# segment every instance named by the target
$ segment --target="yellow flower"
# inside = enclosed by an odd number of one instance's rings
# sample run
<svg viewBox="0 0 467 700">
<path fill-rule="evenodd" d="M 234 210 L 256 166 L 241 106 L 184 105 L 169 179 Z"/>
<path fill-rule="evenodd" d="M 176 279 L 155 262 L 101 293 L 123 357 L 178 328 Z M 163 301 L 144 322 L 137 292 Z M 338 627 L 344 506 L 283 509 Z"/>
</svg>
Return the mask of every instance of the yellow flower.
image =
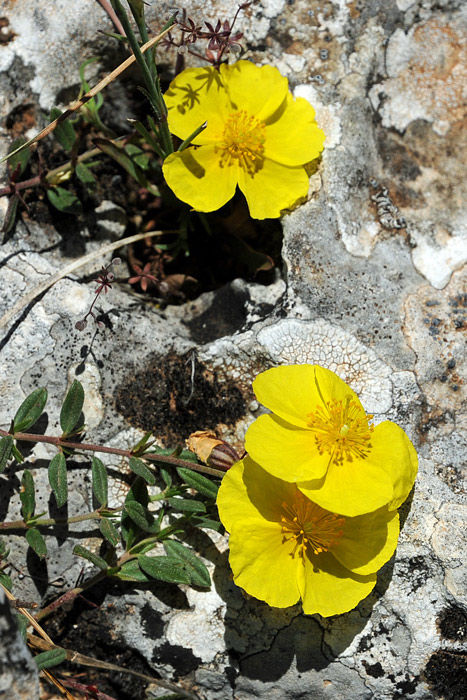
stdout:
<svg viewBox="0 0 467 700">
<path fill-rule="evenodd" d="M 229 559 L 235 583 L 251 595 L 275 607 L 288 607 L 301 600 L 305 614 L 335 615 L 349 611 L 371 592 L 376 582 L 376 572 L 392 555 L 397 544 L 399 529 L 398 513 L 384 507 L 373 512 L 355 517 L 344 517 L 324 509 L 303 495 L 295 485 L 272 476 L 247 456 L 231 468 L 224 477 L 219 490 L 217 502 L 221 521 L 230 533 L 229 545 L 230 549 Z"/>
<path fill-rule="evenodd" d="M 356 394 L 335 373 L 316 365 L 292 365 L 273 368 L 260 374 L 253 383 L 253 388 L 259 401 L 274 413 L 259 417 L 250 427 L 246 436 L 246 449 L 252 458 L 271 474 L 288 482 L 295 482 L 303 493 L 323 508 L 349 516 L 354 516 L 375 510 L 387 504 L 390 510 L 397 509 L 407 497 L 413 485 L 417 471 L 418 461 L 414 447 L 402 429 L 391 421 L 385 421 L 374 427 L 371 423 L 372 416 L 366 414 Z"/>
<path fill-rule="evenodd" d="M 303 166 L 318 157 L 323 148 L 324 134 L 316 125 L 313 107 L 303 98 L 294 99 L 288 88 L 288 80 L 275 68 L 268 65 L 261 67 L 242 59 L 231 66 L 222 64 L 219 71 L 212 67 L 187 69 L 174 79 L 164 97 L 168 108 L 168 121 L 171 132 L 185 141 L 206 121 L 208 126 L 192 142 L 192 146 L 168 156 L 163 165 L 163 173 L 168 185 L 180 199 L 200 211 L 207 212 L 217 210 L 232 198 L 238 185 L 246 198 L 252 217 L 259 219 L 278 217 L 283 209 L 290 207 L 300 198 L 307 194 L 309 182 L 307 174 Z"/>
</svg>

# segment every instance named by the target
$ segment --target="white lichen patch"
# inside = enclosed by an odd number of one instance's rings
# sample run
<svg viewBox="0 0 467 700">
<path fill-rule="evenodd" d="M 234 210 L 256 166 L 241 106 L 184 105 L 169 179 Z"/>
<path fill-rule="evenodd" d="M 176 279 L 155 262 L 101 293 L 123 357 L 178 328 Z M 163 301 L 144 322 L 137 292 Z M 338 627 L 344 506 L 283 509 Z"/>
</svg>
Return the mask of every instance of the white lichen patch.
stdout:
<svg viewBox="0 0 467 700">
<path fill-rule="evenodd" d="M 467 236 L 459 235 L 447 237 L 449 238 L 440 245 L 431 242 L 422 234 L 416 231 L 411 231 L 411 239 L 417 244 L 412 253 L 412 258 L 415 268 L 429 281 L 431 285 L 437 289 L 442 289 L 448 284 L 453 272 L 460 269 L 467 261 Z"/>
<path fill-rule="evenodd" d="M 316 120 L 319 126 L 324 132 L 326 136 L 325 141 L 325 149 L 332 149 L 339 145 L 341 138 L 341 122 L 338 114 L 339 104 L 324 104 L 320 98 L 318 91 L 311 84 L 299 84 L 294 91 L 294 97 L 302 97 L 312 104 L 316 113 Z"/>
<path fill-rule="evenodd" d="M 311 321 L 303 321 L 295 319 L 285 319 L 258 332 L 257 340 L 277 364 L 318 364 L 335 372 L 355 390 L 367 411 L 383 413 L 390 409 L 392 403 L 391 388 L 391 369 L 352 334 L 322 319 Z"/>
<path fill-rule="evenodd" d="M 223 652 L 225 647 L 224 638 L 225 629 L 223 621 L 226 607 L 225 601 L 219 596 L 215 590 L 206 591 L 198 591 L 190 588 L 185 591 L 190 606 L 190 610 L 180 612 L 172 617 L 167 627 L 166 634 L 167 641 L 172 644 L 188 647 L 192 650 L 193 654 L 205 662 L 212 662 L 218 654 Z"/>
<path fill-rule="evenodd" d="M 386 64 L 389 78 L 371 89 L 370 98 L 382 117 L 383 125 L 403 131 L 413 120 L 422 119 L 432 122 L 433 128 L 438 134 L 445 134 L 454 123 L 464 118 L 466 112 L 465 99 L 465 86 L 467 79 L 467 50 L 466 31 L 467 25 L 465 14 L 459 13 L 454 20 L 440 15 L 431 17 L 427 22 L 412 27 L 407 34 L 400 28 L 395 31 L 389 41 L 386 57 Z"/>
<path fill-rule="evenodd" d="M 437 514 L 438 522 L 434 529 L 431 541 L 434 551 L 445 567 L 445 584 L 450 593 L 462 604 L 467 604 L 467 570 L 464 554 L 467 548 L 467 506 L 462 504 L 451 504 L 444 504 Z"/>
</svg>

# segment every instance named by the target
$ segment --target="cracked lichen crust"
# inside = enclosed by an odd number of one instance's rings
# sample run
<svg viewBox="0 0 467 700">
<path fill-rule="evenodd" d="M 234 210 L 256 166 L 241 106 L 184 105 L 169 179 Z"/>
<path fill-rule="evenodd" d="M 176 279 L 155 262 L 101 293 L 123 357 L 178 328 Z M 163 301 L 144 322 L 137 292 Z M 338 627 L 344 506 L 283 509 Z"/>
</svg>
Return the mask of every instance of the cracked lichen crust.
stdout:
<svg viewBox="0 0 467 700">
<path fill-rule="evenodd" d="M 392 405 L 391 390 L 391 369 L 351 333 L 322 319 L 311 321 L 303 321 L 296 319 L 285 319 L 258 332 L 257 340 L 277 364 L 318 364 L 333 371 L 354 389 L 360 398 L 367 411 L 382 413 L 388 410 Z"/>
</svg>

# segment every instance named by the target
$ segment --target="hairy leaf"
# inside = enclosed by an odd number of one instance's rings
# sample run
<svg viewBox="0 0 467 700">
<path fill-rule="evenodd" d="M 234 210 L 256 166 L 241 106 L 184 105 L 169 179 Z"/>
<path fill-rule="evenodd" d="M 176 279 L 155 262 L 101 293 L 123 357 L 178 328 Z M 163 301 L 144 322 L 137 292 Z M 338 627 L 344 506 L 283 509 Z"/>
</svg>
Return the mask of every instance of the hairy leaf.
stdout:
<svg viewBox="0 0 467 700">
<path fill-rule="evenodd" d="M 39 670 L 49 668 L 57 665 L 63 662 L 66 658 L 66 650 L 55 646 L 55 648 L 45 651 L 40 653 L 34 657 L 35 662 Z"/>
<path fill-rule="evenodd" d="M 56 502 L 58 508 L 62 507 L 66 502 L 68 497 L 67 470 L 66 465 L 66 460 L 64 454 L 61 452 L 55 455 L 49 464 L 48 473 L 49 483 L 55 496 Z"/>
<path fill-rule="evenodd" d="M 141 555 L 137 557 L 139 564 L 143 571 L 152 578 L 174 583 L 179 583 L 190 584 L 190 576 L 184 569 L 183 565 L 179 559 L 169 556 L 156 556 L 152 557 Z"/>
<path fill-rule="evenodd" d="M 196 489 L 201 494 L 213 499 L 216 498 L 219 486 L 218 485 L 201 474 L 188 468 L 178 467 L 177 472 L 182 480 L 189 486 Z"/>
<path fill-rule="evenodd" d="M 31 427 L 38 419 L 42 413 L 46 403 L 48 394 L 46 388 L 38 388 L 31 393 L 23 402 L 18 409 L 14 418 L 13 425 L 14 432 L 23 432 Z"/>
<path fill-rule="evenodd" d="M 153 515 L 141 504 L 135 501 L 131 501 L 125 504 L 124 509 L 125 512 L 138 527 L 145 532 L 151 533 L 157 533 L 159 526 Z"/>
<path fill-rule="evenodd" d="M 180 498 L 170 497 L 165 499 L 168 504 L 174 508 L 181 511 L 189 513 L 203 513 L 207 510 L 205 506 L 202 502 Z"/>
<path fill-rule="evenodd" d="M 102 461 L 97 457 L 94 456 L 92 460 L 92 487 L 94 495 L 99 504 L 102 506 L 106 505 L 108 501 L 108 477 L 106 468 Z"/>
<path fill-rule="evenodd" d="M 99 555 L 95 554 L 86 548 L 80 545 L 75 545 L 73 552 L 74 554 L 83 558 L 89 561 L 96 566 L 102 570 L 106 570 L 109 566 L 105 560 L 101 557 Z"/>
<path fill-rule="evenodd" d="M 100 520 L 99 528 L 104 538 L 114 547 L 118 545 L 120 541 L 120 534 L 116 527 L 110 519 L 105 518 Z"/>
<path fill-rule="evenodd" d="M 11 456 L 14 443 L 13 438 L 9 435 L 2 437 L 0 443 L 0 473 L 3 472 Z"/>
<path fill-rule="evenodd" d="M 129 462 L 129 466 L 132 471 L 139 476 L 144 479 L 145 482 L 151 486 L 155 484 L 155 477 L 153 473 L 146 465 L 143 461 L 135 457 L 130 457 Z"/>
<path fill-rule="evenodd" d="M 11 231 L 15 224 L 17 215 L 18 206 L 20 199 L 17 194 L 13 194 L 10 198 L 8 204 L 7 209 L 1 230 L 2 234 L 7 234 Z"/>
<path fill-rule="evenodd" d="M 64 400 L 60 415 L 60 423 L 63 433 L 65 436 L 71 433 L 75 427 L 80 417 L 84 401 L 84 390 L 80 382 L 75 379 L 70 387 Z"/>
<path fill-rule="evenodd" d="M 211 581 L 209 571 L 194 551 L 180 542 L 175 540 L 164 540 L 163 545 L 165 550 L 168 555 L 180 560 L 189 576 L 192 585 L 203 587 L 210 587 Z"/>
<path fill-rule="evenodd" d="M 30 149 L 25 149 L 10 157 L 7 162 L 11 172 L 14 172 L 20 163 L 20 168 L 17 177 L 21 176 L 25 170 L 28 164 L 31 154 Z M 20 137 L 11 144 L 10 148 L 10 152 L 15 150 L 28 141 L 25 137 Z"/>
<path fill-rule="evenodd" d="M 33 476 L 29 470 L 24 470 L 22 478 L 20 492 L 20 498 L 22 506 L 21 511 L 22 516 L 25 521 L 26 522 L 31 519 L 34 514 L 35 508 L 35 489 Z"/>
<path fill-rule="evenodd" d="M 127 562 L 123 564 L 119 572 L 113 575 L 122 580 L 144 582 L 149 582 L 151 579 L 151 577 L 144 573 L 141 569 L 137 560 L 135 559 Z"/>
<path fill-rule="evenodd" d="M 97 187 L 97 181 L 95 177 L 88 166 L 81 162 L 76 164 L 75 171 L 77 177 L 86 187 L 90 192 L 94 192 Z"/>
<path fill-rule="evenodd" d="M 26 532 L 26 539 L 29 545 L 40 558 L 44 558 L 47 553 L 47 549 L 45 541 L 38 529 L 34 528 L 28 528 Z"/>
</svg>

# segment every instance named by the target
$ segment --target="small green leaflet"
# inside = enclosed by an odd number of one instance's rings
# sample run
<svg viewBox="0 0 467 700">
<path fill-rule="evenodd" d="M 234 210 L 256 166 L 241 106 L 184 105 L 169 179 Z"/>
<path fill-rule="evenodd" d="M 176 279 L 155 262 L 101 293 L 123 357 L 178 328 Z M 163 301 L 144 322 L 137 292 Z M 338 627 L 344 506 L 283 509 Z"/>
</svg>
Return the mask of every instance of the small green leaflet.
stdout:
<svg viewBox="0 0 467 700">
<path fill-rule="evenodd" d="M 14 432 L 23 432 L 30 428 L 37 420 L 42 413 L 46 403 L 48 394 L 46 388 L 38 388 L 27 397 L 20 406 L 17 411 L 13 421 L 13 428 Z"/>
</svg>

